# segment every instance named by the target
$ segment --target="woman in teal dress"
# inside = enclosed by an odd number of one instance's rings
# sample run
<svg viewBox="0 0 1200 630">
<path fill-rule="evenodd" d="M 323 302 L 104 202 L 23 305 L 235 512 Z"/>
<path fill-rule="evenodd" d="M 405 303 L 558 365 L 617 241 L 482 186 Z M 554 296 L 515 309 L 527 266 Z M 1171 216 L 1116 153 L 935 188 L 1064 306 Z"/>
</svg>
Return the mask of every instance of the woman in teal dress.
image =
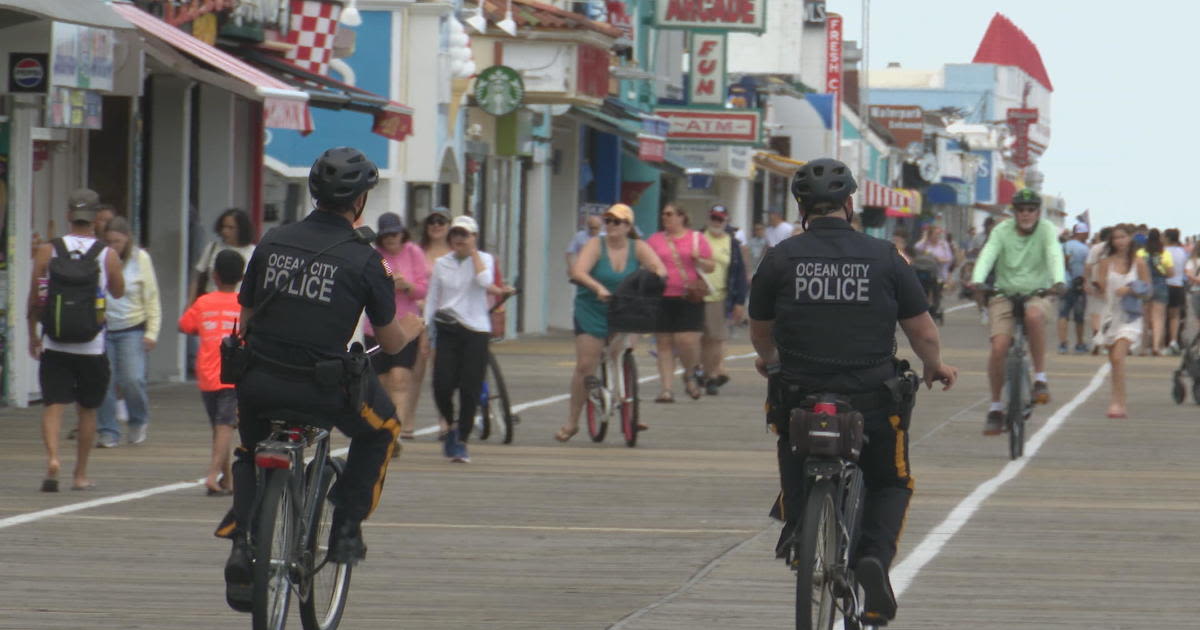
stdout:
<svg viewBox="0 0 1200 630">
<path fill-rule="evenodd" d="M 566 442 L 580 430 L 578 420 L 586 398 L 583 379 L 595 373 L 609 337 L 608 324 L 608 303 L 617 287 L 626 277 L 641 267 L 648 268 L 660 276 L 665 276 L 665 268 L 653 250 L 634 234 L 634 212 L 626 204 L 614 204 L 603 214 L 606 234 L 591 239 L 582 248 L 570 273 L 571 279 L 577 286 L 574 315 L 575 344 L 577 361 L 571 382 L 569 413 L 567 423 L 556 432 L 556 439 Z"/>
</svg>

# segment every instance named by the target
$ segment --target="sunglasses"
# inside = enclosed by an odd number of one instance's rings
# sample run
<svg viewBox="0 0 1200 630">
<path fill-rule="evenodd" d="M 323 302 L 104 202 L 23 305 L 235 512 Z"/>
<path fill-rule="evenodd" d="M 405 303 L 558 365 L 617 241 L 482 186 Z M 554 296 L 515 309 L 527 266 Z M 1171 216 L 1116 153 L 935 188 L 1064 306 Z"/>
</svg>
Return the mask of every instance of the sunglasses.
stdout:
<svg viewBox="0 0 1200 630">
<path fill-rule="evenodd" d="M 725 219 L 727 218 L 716 215 L 710 215 L 709 219 L 714 222 L 723 223 L 727 220 Z"/>
<path fill-rule="evenodd" d="M 682 216 L 681 214 L 676 212 L 670 211 L 666 212 L 663 212 L 662 215 L 663 217 L 676 216 Z"/>
<path fill-rule="evenodd" d="M 1014 209 L 1016 213 L 1034 213 L 1038 212 L 1041 208 L 1034 206 L 1018 206 Z"/>
<path fill-rule="evenodd" d="M 603 222 L 607 225 L 615 226 L 619 225 L 628 224 L 627 222 L 616 218 L 606 217 Z"/>
<path fill-rule="evenodd" d="M 445 219 L 440 217 L 435 217 L 427 220 L 427 225 L 446 225 L 450 222 Z"/>
</svg>

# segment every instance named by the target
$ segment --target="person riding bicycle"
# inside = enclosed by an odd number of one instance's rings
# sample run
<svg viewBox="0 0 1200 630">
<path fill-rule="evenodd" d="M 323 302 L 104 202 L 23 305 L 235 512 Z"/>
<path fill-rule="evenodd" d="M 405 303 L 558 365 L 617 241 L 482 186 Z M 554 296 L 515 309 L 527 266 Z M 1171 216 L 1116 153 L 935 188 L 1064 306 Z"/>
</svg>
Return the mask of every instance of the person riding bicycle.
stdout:
<svg viewBox="0 0 1200 630">
<path fill-rule="evenodd" d="M 421 334 L 425 325 L 417 315 L 395 316 L 394 282 L 383 258 L 370 244 L 374 235 L 352 227 L 363 211 L 368 193 L 378 182 L 378 169 L 361 151 L 341 146 L 324 152 L 311 167 L 307 185 L 317 208 L 302 221 L 273 229 L 262 239 L 249 262 L 239 296 L 240 324 L 250 359 L 238 382 L 240 446 L 235 450 L 233 506 L 215 534 L 234 541 L 225 569 L 227 603 L 236 610 L 248 611 L 251 605 L 252 579 L 249 539 L 251 514 L 256 492 L 254 447 L 269 436 L 274 414 L 290 413 L 310 423 L 336 427 L 352 439 L 345 471 L 329 493 L 334 509 L 328 554 L 331 561 L 350 565 L 366 556 L 360 524 L 375 509 L 400 428 L 393 403 L 362 355 L 346 352 L 364 309 L 384 352 L 395 353 Z"/>
<path fill-rule="evenodd" d="M 1012 302 L 1004 295 L 1032 295 L 1025 304 L 1024 322 L 1034 369 L 1033 400 L 1039 404 L 1047 404 L 1051 399 L 1045 367 L 1047 336 L 1045 328 L 1046 316 L 1052 312 L 1048 299 L 1033 294 L 1046 289 L 1061 293 L 1065 286 L 1065 262 L 1056 227 L 1041 216 L 1041 199 L 1037 192 L 1025 187 L 1013 196 L 1012 205 L 1015 218 L 999 223 L 993 230 L 976 263 L 971 280 L 976 290 L 980 291 L 991 271 L 995 271 L 994 288 L 1000 295 L 993 296 L 988 304 L 991 346 L 988 368 L 991 402 L 985 421 L 984 435 L 998 435 L 1004 431 L 1005 421 L 1004 407 L 1001 398 L 1004 382 L 1004 364 L 1015 330 Z"/>
<path fill-rule="evenodd" d="M 894 617 L 896 606 L 888 575 L 913 488 L 908 462 L 908 430 L 915 391 L 901 392 L 907 365 L 895 358 L 895 328 L 898 322 L 923 365 L 926 386 L 940 380 L 948 390 L 957 378 L 957 369 L 941 361 L 939 334 L 917 276 L 891 242 L 867 236 L 851 229 L 852 196 L 857 186 L 848 166 L 834 159 L 817 159 L 801 167 L 792 180 L 792 192 L 799 205 L 807 232 L 777 244 L 763 258 L 752 280 L 749 308 L 751 339 L 757 353 L 756 368 L 772 382 L 767 418 L 778 436 L 778 458 L 782 491 L 770 514 L 785 523 L 776 554 L 783 557 L 804 516 L 804 459 L 791 454 L 787 433 L 789 412 L 813 393 L 834 393 L 846 396 L 864 416 L 867 440 L 859 459 L 867 487 L 859 545 L 852 555 L 856 576 L 865 591 L 865 618 L 880 624 Z"/>
</svg>

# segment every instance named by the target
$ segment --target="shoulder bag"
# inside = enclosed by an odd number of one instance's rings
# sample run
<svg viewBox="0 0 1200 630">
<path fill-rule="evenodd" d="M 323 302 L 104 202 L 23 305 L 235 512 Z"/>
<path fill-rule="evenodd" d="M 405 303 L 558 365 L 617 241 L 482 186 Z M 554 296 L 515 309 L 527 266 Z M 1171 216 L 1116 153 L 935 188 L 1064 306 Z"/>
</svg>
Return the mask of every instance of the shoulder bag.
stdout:
<svg viewBox="0 0 1200 630">
<path fill-rule="evenodd" d="M 671 251 L 673 260 L 684 282 L 684 297 L 688 302 L 701 303 L 712 291 L 711 286 L 703 274 L 696 270 L 696 279 L 689 281 L 686 269 L 671 237 L 664 231 L 665 239 Z M 692 253 L 698 252 L 699 232 L 692 230 Z"/>
</svg>

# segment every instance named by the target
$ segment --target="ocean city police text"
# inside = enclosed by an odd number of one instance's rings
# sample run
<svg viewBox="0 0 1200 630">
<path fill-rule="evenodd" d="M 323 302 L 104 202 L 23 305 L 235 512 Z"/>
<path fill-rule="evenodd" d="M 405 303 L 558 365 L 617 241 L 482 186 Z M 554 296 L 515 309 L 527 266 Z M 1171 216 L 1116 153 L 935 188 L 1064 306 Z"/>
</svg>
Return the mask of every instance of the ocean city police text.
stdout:
<svg viewBox="0 0 1200 630">
<path fill-rule="evenodd" d="M 795 300 L 799 302 L 820 303 L 868 303 L 870 291 L 870 263 L 815 262 L 799 262 L 795 268 Z"/>
<path fill-rule="evenodd" d="M 317 261 L 312 262 L 302 274 L 295 273 L 304 262 L 303 258 L 284 254 L 273 253 L 268 256 L 263 289 L 278 286 L 283 295 L 289 295 L 327 304 L 331 302 L 335 285 L 335 276 L 339 266 Z"/>
</svg>

